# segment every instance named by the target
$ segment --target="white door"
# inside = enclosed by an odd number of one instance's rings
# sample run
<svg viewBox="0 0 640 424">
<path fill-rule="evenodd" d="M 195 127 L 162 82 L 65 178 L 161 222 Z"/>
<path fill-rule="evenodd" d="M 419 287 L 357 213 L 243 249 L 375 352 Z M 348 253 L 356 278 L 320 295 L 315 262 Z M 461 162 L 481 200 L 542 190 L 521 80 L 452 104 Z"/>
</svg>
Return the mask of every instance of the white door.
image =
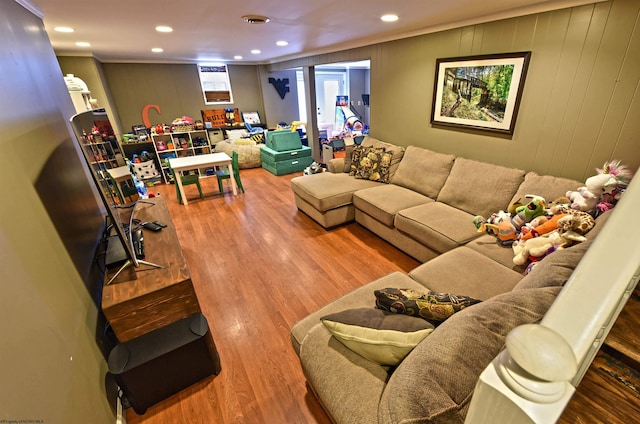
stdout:
<svg viewBox="0 0 640 424">
<path fill-rule="evenodd" d="M 345 72 L 320 72 L 316 74 L 316 96 L 318 119 L 318 127 L 329 129 L 329 136 L 332 129 L 335 121 L 336 105 L 336 97 L 339 95 L 346 95 Z"/>
</svg>

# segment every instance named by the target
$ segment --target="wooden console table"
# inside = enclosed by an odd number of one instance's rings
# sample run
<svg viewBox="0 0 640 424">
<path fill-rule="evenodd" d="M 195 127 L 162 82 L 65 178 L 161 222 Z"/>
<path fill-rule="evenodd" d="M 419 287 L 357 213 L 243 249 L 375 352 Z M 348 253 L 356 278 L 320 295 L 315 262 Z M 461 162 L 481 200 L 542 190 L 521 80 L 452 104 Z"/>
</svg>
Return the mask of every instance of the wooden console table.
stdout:
<svg viewBox="0 0 640 424">
<path fill-rule="evenodd" d="M 157 233 L 144 229 L 145 260 L 162 266 L 165 268 L 154 268 L 142 264 L 138 267 L 128 266 L 111 284 L 103 286 L 102 309 L 118 340 L 123 343 L 201 311 L 188 268 L 184 257 L 168 210 L 163 198 L 157 197 L 137 204 L 134 217 L 143 221 L 162 221 L 168 226 Z M 114 275 L 117 269 L 108 269 L 106 275 L 106 282 Z"/>
</svg>

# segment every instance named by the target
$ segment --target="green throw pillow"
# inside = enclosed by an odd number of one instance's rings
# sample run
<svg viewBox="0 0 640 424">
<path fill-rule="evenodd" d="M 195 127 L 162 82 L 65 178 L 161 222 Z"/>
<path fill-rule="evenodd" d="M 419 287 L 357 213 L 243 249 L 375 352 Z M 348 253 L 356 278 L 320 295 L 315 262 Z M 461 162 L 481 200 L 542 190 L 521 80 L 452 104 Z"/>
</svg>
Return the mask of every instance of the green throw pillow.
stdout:
<svg viewBox="0 0 640 424">
<path fill-rule="evenodd" d="M 385 311 L 412 316 L 420 317 L 426 320 L 440 322 L 445 320 L 457 312 L 465 308 L 482 301 L 468 296 L 463 296 L 445 293 L 439 293 L 431 291 L 424 293 L 411 289 L 385 288 L 374 292 L 376 299 L 376 307 Z"/>
<path fill-rule="evenodd" d="M 325 316 L 320 319 L 332 335 L 352 351 L 375 363 L 392 366 L 398 365 L 410 351 L 428 335 L 434 330 L 434 325 L 426 321 L 405 315 L 391 314 L 376 308 L 351 309 Z"/>
</svg>

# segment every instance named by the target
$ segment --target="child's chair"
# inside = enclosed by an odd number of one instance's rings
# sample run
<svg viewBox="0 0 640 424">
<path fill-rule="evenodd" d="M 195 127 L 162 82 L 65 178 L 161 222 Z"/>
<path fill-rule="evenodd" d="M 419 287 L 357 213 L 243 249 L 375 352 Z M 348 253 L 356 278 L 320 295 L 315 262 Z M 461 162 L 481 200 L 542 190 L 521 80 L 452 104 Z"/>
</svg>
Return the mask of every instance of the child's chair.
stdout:
<svg viewBox="0 0 640 424">
<path fill-rule="evenodd" d="M 243 193 L 245 192 L 240 178 L 238 160 L 238 155 L 237 151 L 232 151 L 232 163 L 233 175 L 237 185 Z M 218 182 L 219 189 L 220 193 L 224 193 L 222 181 L 225 179 L 230 179 L 229 171 L 226 167 L 223 169 L 216 170 L 216 175 Z"/>
<path fill-rule="evenodd" d="M 176 193 L 179 204 L 183 204 L 183 202 L 177 182 L 177 178 L 179 177 L 183 187 L 194 184 L 196 185 L 201 199 L 204 199 L 204 197 L 200 183 L 198 174 L 178 175 L 175 173 L 168 160 L 166 162 L 170 172 L 175 182 Z"/>
</svg>

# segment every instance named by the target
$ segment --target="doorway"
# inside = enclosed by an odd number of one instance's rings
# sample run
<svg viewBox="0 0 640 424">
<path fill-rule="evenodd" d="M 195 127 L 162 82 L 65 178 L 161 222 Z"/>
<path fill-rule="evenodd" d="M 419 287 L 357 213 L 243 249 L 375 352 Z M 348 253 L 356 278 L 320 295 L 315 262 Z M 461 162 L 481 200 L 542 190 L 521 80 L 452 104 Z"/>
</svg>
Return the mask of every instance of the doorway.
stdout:
<svg viewBox="0 0 640 424">
<path fill-rule="evenodd" d="M 338 96 L 347 96 L 351 114 L 355 115 L 357 119 L 368 127 L 370 125 L 369 116 L 370 59 L 361 61 L 338 63 L 315 66 L 316 86 L 316 98 L 318 130 L 327 130 L 327 137 L 330 138 L 342 131 L 342 126 L 339 113 L 337 118 L 336 101 Z M 299 116 L 302 122 L 307 122 L 308 114 L 306 107 L 304 83 L 302 71 L 297 71 Z M 335 127 L 337 123 L 340 128 Z"/>
</svg>

